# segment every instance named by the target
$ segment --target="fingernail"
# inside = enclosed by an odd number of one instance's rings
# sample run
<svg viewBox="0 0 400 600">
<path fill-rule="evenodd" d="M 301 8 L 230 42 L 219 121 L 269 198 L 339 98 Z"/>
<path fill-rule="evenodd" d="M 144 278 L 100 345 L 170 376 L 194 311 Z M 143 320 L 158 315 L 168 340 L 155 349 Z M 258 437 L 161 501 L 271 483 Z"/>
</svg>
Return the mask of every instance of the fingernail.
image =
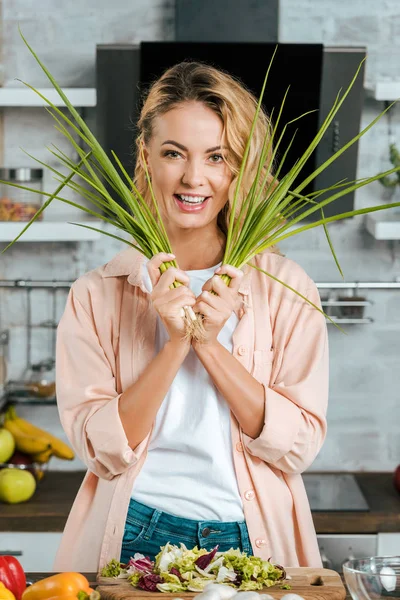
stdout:
<svg viewBox="0 0 400 600">
<path fill-rule="evenodd" d="M 221 271 L 221 267 L 218 267 L 215 272 L 215 273 L 219 273 Z"/>
<path fill-rule="evenodd" d="M 174 255 L 176 254 L 169 253 L 168 252 L 168 256 L 172 257 L 173 258 L 177 257 Z"/>
</svg>

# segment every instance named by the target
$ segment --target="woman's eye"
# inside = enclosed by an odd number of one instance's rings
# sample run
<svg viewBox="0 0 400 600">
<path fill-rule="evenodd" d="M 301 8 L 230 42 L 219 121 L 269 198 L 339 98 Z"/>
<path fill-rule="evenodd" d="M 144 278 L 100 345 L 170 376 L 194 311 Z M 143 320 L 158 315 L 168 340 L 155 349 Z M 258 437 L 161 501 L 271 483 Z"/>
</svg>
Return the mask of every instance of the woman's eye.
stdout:
<svg viewBox="0 0 400 600">
<path fill-rule="evenodd" d="M 218 163 L 223 161 L 223 156 L 219 154 L 214 154 L 210 156 L 210 159 L 212 159 L 212 162 Z"/>
<path fill-rule="evenodd" d="M 168 157 L 170 157 L 174 159 L 180 156 L 180 154 L 176 151 L 169 150 L 164 152 L 163 156 Z"/>
</svg>

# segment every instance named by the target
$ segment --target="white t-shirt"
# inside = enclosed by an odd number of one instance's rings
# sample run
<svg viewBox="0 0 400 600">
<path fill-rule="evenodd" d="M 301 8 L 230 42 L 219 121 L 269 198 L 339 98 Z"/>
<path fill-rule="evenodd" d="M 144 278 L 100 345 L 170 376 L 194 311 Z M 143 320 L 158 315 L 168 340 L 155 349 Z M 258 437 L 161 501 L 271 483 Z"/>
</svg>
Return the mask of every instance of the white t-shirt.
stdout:
<svg viewBox="0 0 400 600">
<path fill-rule="evenodd" d="M 230 425 L 230 408 L 219 392 L 192 347 L 175 377 L 157 414 L 155 424 L 149 444 L 147 457 L 135 481 L 131 496 L 139 502 L 179 517 L 197 520 L 244 521 L 244 515 L 234 467 Z M 186 271 L 190 278 L 190 287 L 197 297 L 201 292 L 203 284 L 214 275 L 217 265 L 208 269 Z M 232 334 L 239 320 L 233 311 L 231 316 L 219 334 L 218 339 L 228 350 L 232 352 Z M 169 338 L 161 319 L 157 315 L 156 340 L 156 355 Z M 153 287 L 144 260 L 142 275 L 146 287 L 150 292 Z"/>
</svg>

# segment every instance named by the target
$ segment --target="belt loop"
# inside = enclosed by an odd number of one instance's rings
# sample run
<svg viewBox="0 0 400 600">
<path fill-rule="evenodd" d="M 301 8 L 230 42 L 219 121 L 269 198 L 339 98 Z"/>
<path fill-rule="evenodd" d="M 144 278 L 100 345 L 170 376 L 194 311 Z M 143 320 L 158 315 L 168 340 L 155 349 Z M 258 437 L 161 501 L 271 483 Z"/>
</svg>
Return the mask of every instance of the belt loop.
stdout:
<svg viewBox="0 0 400 600">
<path fill-rule="evenodd" d="M 149 540 L 153 532 L 162 513 L 162 512 L 156 509 L 155 508 L 148 527 L 144 535 L 144 539 Z"/>
<path fill-rule="evenodd" d="M 249 552 L 250 548 L 249 547 L 249 539 L 247 527 L 245 521 L 240 521 L 242 522 L 237 522 L 240 530 L 242 548 L 244 552 Z"/>
</svg>

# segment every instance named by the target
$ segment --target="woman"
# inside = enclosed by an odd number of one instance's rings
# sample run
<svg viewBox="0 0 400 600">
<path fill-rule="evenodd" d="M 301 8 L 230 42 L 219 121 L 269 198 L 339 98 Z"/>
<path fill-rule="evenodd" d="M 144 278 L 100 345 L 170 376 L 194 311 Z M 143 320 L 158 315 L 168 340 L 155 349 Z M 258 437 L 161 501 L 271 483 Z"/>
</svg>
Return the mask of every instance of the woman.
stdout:
<svg viewBox="0 0 400 600">
<path fill-rule="evenodd" d="M 160 276 L 159 265 L 171 258 L 160 252 L 149 261 L 131 247 L 105 265 L 81 277 L 72 286 L 57 335 L 57 395 L 61 421 L 72 444 L 89 469 L 71 511 L 56 560 L 55 570 L 96 571 L 114 557 L 124 562 L 137 551 L 154 558 L 162 544 L 172 543 L 224 550 L 234 547 L 286 566 L 321 566 L 318 546 L 301 474 L 313 461 L 325 439 L 328 384 L 328 350 L 326 325 L 323 316 L 293 292 L 250 267 L 240 270 L 228 265 L 220 267 L 226 243 L 227 225 L 236 178 L 256 106 L 256 99 L 231 76 L 203 64 L 186 62 L 171 68 L 151 87 L 141 113 L 137 143 L 145 145 L 143 155 L 179 269 L 170 268 Z M 317 288 L 299 265 L 273 252 L 262 252 L 252 261 L 319 305 Z M 187 305 L 205 316 L 206 341 L 190 343 L 184 336 L 182 309 Z M 251 181 L 264 136 L 270 128 L 264 113 L 259 119 L 251 147 L 249 177 Z M 135 174 L 136 184 L 149 201 L 144 166 L 138 159 Z M 228 288 L 217 275 L 225 273 L 233 278 Z M 175 278 L 185 285 L 170 290 Z"/>
</svg>

